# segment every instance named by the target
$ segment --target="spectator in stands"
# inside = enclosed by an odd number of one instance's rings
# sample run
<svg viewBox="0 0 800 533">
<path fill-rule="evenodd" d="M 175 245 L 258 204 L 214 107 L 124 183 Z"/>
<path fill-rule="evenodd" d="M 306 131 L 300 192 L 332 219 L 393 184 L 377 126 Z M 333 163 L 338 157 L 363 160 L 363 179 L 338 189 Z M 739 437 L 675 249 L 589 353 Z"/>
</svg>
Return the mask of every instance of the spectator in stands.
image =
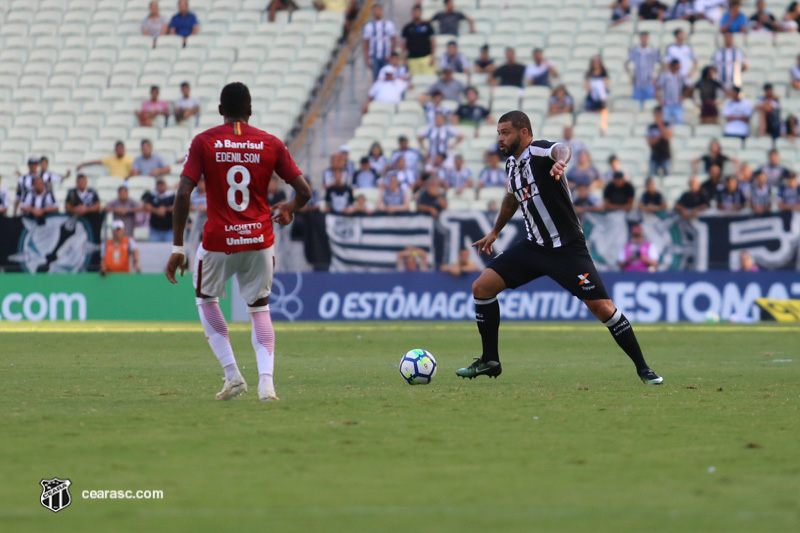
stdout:
<svg viewBox="0 0 800 533">
<path fill-rule="evenodd" d="M 585 110 L 591 112 L 597 112 L 601 114 L 601 132 L 605 132 L 607 127 L 608 113 L 607 102 L 610 82 L 608 74 L 600 56 L 599 55 L 591 57 L 589 69 L 586 74 L 584 83 L 587 94 L 584 106 Z"/>
<path fill-rule="evenodd" d="M 722 9 L 726 4 L 728 0 L 695 0 L 694 5 L 694 9 L 698 19 L 703 19 L 707 20 L 713 24 L 718 24 L 722 15 Z"/>
<path fill-rule="evenodd" d="M 325 201 L 327 205 L 326 212 L 340 214 L 347 213 L 354 200 L 352 188 L 344 182 L 344 176 L 340 167 L 333 170 L 334 176 L 334 182 L 326 188 Z"/>
<path fill-rule="evenodd" d="M 727 101 L 723 109 L 723 117 L 727 120 L 723 130 L 725 137 L 734 137 L 742 139 L 742 146 L 750 133 L 750 127 L 749 122 L 753 112 L 753 108 L 752 104 L 748 99 L 742 98 L 740 87 L 733 87 L 731 91 L 731 99 Z"/>
<path fill-rule="evenodd" d="M 378 79 L 385 80 L 385 73 L 387 70 L 394 69 L 395 77 L 409 83 L 409 88 L 412 88 L 411 80 L 407 66 L 403 65 L 401 62 L 400 54 L 396 52 L 392 52 L 389 57 L 389 63 L 383 66 L 379 74 Z"/>
<path fill-rule="evenodd" d="M 738 212 L 745 208 L 747 204 L 745 196 L 739 186 L 738 180 L 735 175 L 731 175 L 726 178 L 723 188 L 718 194 L 716 199 L 717 203 L 717 207 L 720 211 L 727 212 Z"/>
<path fill-rule="evenodd" d="M 431 24 L 422 20 L 422 9 L 420 5 L 415 5 L 412 9 L 412 20 L 404 26 L 401 34 L 402 38 L 402 48 L 405 53 L 409 70 L 412 75 L 425 74 L 433 74 L 436 63 L 435 54 L 435 33 Z"/>
<path fill-rule="evenodd" d="M 265 10 L 268 14 L 268 22 L 274 22 L 278 11 L 286 11 L 290 13 L 299 9 L 299 7 L 294 0 L 270 0 Z"/>
<path fill-rule="evenodd" d="M 363 42 L 365 63 L 367 67 L 371 69 L 373 77 L 373 82 L 377 80 L 380 72 L 383 67 L 388 64 L 390 56 L 396 47 L 396 29 L 393 21 L 383 20 L 383 6 L 379 3 L 374 3 L 372 10 L 373 20 L 365 23 L 363 31 Z"/>
<path fill-rule="evenodd" d="M 423 108 L 427 125 L 433 125 L 437 114 L 441 114 L 448 118 L 452 111 L 447 107 L 443 105 L 444 97 L 443 93 L 437 89 L 432 89 L 429 93 L 420 95 L 418 99 Z"/>
<path fill-rule="evenodd" d="M 414 181 L 416 181 L 416 175 L 424 158 L 419 151 L 409 147 L 409 139 L 405 135 L 401 135 L 398 139 L 398 148 L 391 154 L 389 164 L 389 169 L 398 169 L 397 165 L 400 159 L 404 159 L 404 169 L 407 169 L 414 174 Z"/>
<path fill-rule="evenodd" d="M 620 251 L 618 259 L 618 265 L 622 271 L 631 272 L 643 272 L 648 271 L 653 272 L 657 269 L 660 257 L 658 248 L 655 244 L 645 239 L 642 225 L 636 224 L 630 228 L 630 238 L 628 243 Z"/>
<path fill-rule="evenodd" d="M 800 187 L 797 174 L 793 173 L 778 187 L 777 198 L 777 203 L 779 211 L 800 211 Z"/>
<path fill-rule="evenodd" d="M 41 175 L 37 174 L 32 178 L 32 188 L 26 192 L 20 203 L 20 209 L 22 216 L 28 218 L 36 220 L 38 224 L 44 224 L 44 218 L 50 214 L 54 214 L 58 212 L 58 207 L 52 192 L 48 190 Z"/>
<path fill-rule="evenodd" d="M 459 51 L 457 42 L 454 40 L 447 43 L 446 52 L 442 56 L 440 62 L 440 69 L 443 71 L 449 69 L 454 72 L 469 74 L 469 61 L 464 53 Z"/>
<path fill-rule="evenodd" d="M 800 123 L 795 115 L 789 115 L 786 120 L 784 128 L 785 130 L 784 135 L 790 142 L 794 143 L 795 139 L 800 135 Z"/>
<path fill-rule="evenodd" d="M 99 196 L 95 190 L 87 187 L 88 183 L 87 177 L 83 174 L 78 174 L 76 178 L 76 187 L 69 190 L 65 202 L 65 210 L 68 214 L 80 216 L 90 212 L 100 212 L 100 200 Z"/>
<path fill-rule="evenodd" d="M 355 173 L 353 186 L 357 189 L 372 188 L 376 188 L 379 176 L 370 165 L 370 157 L 362 157 L 360 160 L 360 167 Z"/>
<path fill-rule="evenodd" d="M 532 63 L 526 66 L 524 76 L 527 85 L 536 86 L 545 86 L 550 87 L 551 83 L 550 76 L 558 77 L 558 72 L 549 60 L 545 59 L 542 48 L 535 48 L 532 53 L 533 59 Z"/>
<path fill-rule="evenodd" d="M 586 145 L 581 141 L 573 138 L 573 130 L 572 126 L 565 126 L 563 130 L 563 138 L 562 142 L 566 144 L 571 148 L 573 160 L 577 158 L 581 152 L 587 151 Z"/>
<path fill-rule="evenodd" d="M 639 201 L 639 210 L 644 213 L 654 213 L 664 211 L 667 209 L 666 199 L 661 192 L 657 190 L 655 179 L 651 177 L 646 179 L 645 186 L 645 190 L 642 194 Z"/>
<path fill-rule="evenodd" d="M 505 187 L 508 179 L 504 169 L 500 167 L 501 158 L 499 152 L 493 151 L 488 154 L 487 161 L 487 165 L 481 172 L 478 179 L 477 188 L 478 194 L 483 188 L 492 187 Z"/>
<path fill-rule="evenodd" d="M 151 140 L 146 139 L 141 140 L 141 154 L 134 159 L 131 171 L 131 176 L 151 176 L 155 178 L 170 173 L 170 167 L 164 159 L 159 155 L 153 152 Z"/>
<path fill-rule="evenodd" d="M 429 271 L 429 266 L 427 252 L 419 248 L 408 247 L 398 253 L 397 264 L 398 271 Z"/>
<path fill-rule="evenodd" d="M 781 164 L 780 154 L 778 150 L 772 149 L 767 153 L 768 157 L 767 162 L 758 169 L 757 173 L 764 173 L 770 186 L 775 187 L 779 186 L 782 182 L 788 178 L 792 173 L 789 169 Z"/>
<path fill-rule="evenodd" d="M 693 0 L 677 0 L 674 5 L 665 12 L 664 17 L 665 20 L 685 20 L 693 22 L 698 18 L 695 9 Z M 679 32 L 683 30 L 675 30 Z"/>
<path fill-rule="evenodd" d="M 567 175 L 567 180 L 570 188 L 573 189 L 580 185 L 585 185 L 591 190 L 601 185 L 600 173 L 592 163 L 589 151 L 584 150 L 577 154 L 577 163 L 568 170 Z"/>
<path fill-rule="evenodd" d="M 440 267 L 440 271 L 448 273 L 458 277 L 465 273 L 482 271 L 482 268 L 475 264 L 470 257 L 470 249 L 464 248 L 459 251 L 458 261 L 451 265 L 443 265 Z"/>
<path fill-rule="evenodd" d="M 701 185 L 701 191 L 708 201 L 710 206 L 711 201 L 716 201 L 724 186 L 722 179 L 722 169 L 715 165 L 710 167 L 708 174 L 708 178 Z"/>
<path fill-rule="evenodd" d="M 175 118 L 178 124 L 182 123 L 192 117 L 198 116 L 200 112 L 200 102 L 195 98 L 191 96 L 191 92 L 190 83 L 183 81 L 180 86 L 181 92 L 181 98 L 177 99 L 173 105 Z"/>
<path fill-rule="evenodd" d="M 644 31 L 639 34 L 640 40 L 639 46 L 631 48 L 629 54 L 628 58 L 624 65 L 633 85 L 633 91 L 632 98 L 640 102 L 643 110 L 645 101 L 655 98 L 656 67 L 657 69 L 660 59 L 660 52 L 649 44 L 649 33 Z M 633 66 L 633 72 L 631 72 L 631 66 Z"/>
<path fill-rule="evenodd" d="M 362 111 L 366 113 L 368 108 L 369 102 L 379 102 L 388 103 L 396 105 L 402 101 L 404 94 L 408 87 L 408 83 L 401 79 L 395 78 L 396 72 L 393 68 L 386 68 L 382 70 L 385 79 L 377 79 L 373 84 L 368 93 L 368 101 L 365 103 Z"/>
<path fill-rule="evenodd" d="M 573 113 L 574 109 L 574 102 L 564 85 L 559 85 L 554 89 L 548 102 L 548 117 L 560 114 Z"/>
<path fill-rule="evenodd" d="M 459 105 L 454 115 L 454 122 L 458 125 L 466 125 L 478 127 L 485 122 L 492 123 L 493 119 L 488 109 L 478 103 L 479 93 L 475 87 L 470 86 L 465 89 L 466 102 Z"/>
<path fill-rule="evenodd" d="M 772 32 L 781 31 L 779 26 L 776 22 L 775 16 L 766 9 L 766 4 L 764 0 L 757 0 L 756 5 L 756 10 L 749 20 L 749 26 L 752 31 L 757 32 Z"/>
<path fill-rule="evenodd" d="M 425 165 L 422 178 L 415 187 L 415 190 L 422 186 L 422 182 L 426 181 L 432 178 L 438 178 L 442 181 L 442 185 L 444 185 L 443 181 L 446 169 L 445 163 L 447 159 L 447 153 L 436 153 Z"/>
<path fill-rule="evenodd" d="M 353 205 L 348 208 L 347 214 L 363 214 L 370 215 L 374 213 L 374 209 L 368 205 L 365 195 L 360 194 L 355 197 Z"/>
<path fill-rule="evenodd" d="M 618 157 L 614 154 L 609 156 L 607 161 L 609 168 L 602 176 L 602 179 L 605 184 L 610 183 L 613 179 L 613 175 L 617 172 L 622 172 L 625 176 L 626 180 L 629 179 L 628 173 L 623 169 L 620 161 Z"/>
<path fill-rule="evenodd" d="M 425 186 L 418 195 L 417 200 L 417 211 L 423 213 L 431 214 L 434 218 L 438 218 L 441 211 L 447 209 L 447 201 L 442 192 L 441 181 L 436 177 L 432 177 L 425 182 Z"/>
<path fill-rule="evenodd" d="M 494 86 L 514 86 L 522 88 L 526 67 L 521 64 L 516 62 L 515 51 L 512 47 L 505 48 L 506 63 L 494 69 L 490 76 L 490 83 Z"/>
<path fill-rule="evenodd" d="M 149 224 L 150 228 L 149 237 L 149 242 L 172 242 L 173 234 L 172 228 L 173 208 L 175 199 L 175 195 L 173 191 L 168 189 L 166 181 L 162 178 L 156 180 L 156 187 L 155 191 L 145 193 L 142 198 L 144 210 L 150 214 Z"/>
<path fill-rule="evenodd" d="M 79 170 L 87 166 L 100 165 L 105 166 L 109 176 L 112 176 L 127 179 L 131 175 L 133 160 L 130 156 L 126 155 L 125 146 L 122 141 L 116 141 L 114 148 L 114 154 L 106 157 L 100 160 L 95 160 L 82 163 L 75 168 Z"/>
<path fill-rule="evenodd" d="M 389 213 L 408 212 L 410 208 L 410 194 L 407 189 L 403 188 L 396 174 L 390 175 L 387 174 L 387 184 L 381 190 L 378 205 L 378 211 Z"/>
<path fill-rule="evenodd" d="M 795 1 L 790 3 L 782 20 L 781 25 L 782 30 L 792 32 L 800 31 L 800 2 Z"/>
<path fill-rule="evenodd" d="M 136 223 L 136 213 L 143 211 L 141 204 L 135 200 L 129 198 L 129 191 L 127 185 L 123 185 L 118 188 L 118 195 L 116 199 L 107 203 L 104 208 L 104 212 L 109 212 L 113 213 L 114 220 L 119 220 L 124 223 L 125 235 L 132 236 Z"/>
<path fill-rule="evenodd" d="M 604 209 L 608 211 L 613 211 L 617 210 L 629 212 L 633 207 L 633 203 L 635 196 L 635 192 L 634 188 L 625 178 L 624 173 L 618 172 L 614 174 L 612 182 L 605 186 L 603 197 L 604 201 Z"/>
<path fill-rule="evenodd" d="M 466 189 L 473 187 L 473 176 L 472 172 L 468 167 L 464 166 L 464 160 L 461 154 L 455 156 L 453 168 L 447 169 L 443 172 L 443 184 L 446 190 L 454 189 L 457 196 L 461 196 Z"/>
<path fill-rule="evenodd" d="M 480 48 L 479 53 L 479 57 L 475 61 L 475 72 L 480 73 L 484 73 L 491 74 L 494 70 L 495 67 L 493 58 L 489 56 L 489 46 L 485 44 Z"/>
<path fill-rule="evenodd" d="M 100 275 L 104 275 L 108 273 L 129 273 L 131 260 L 136 273 L 141 273 L 140 260 L 140 252 L 136 242 L 131 236 L 126 235 L 124 223 L 120 220 L 114 220 L 112 224 L 112 238 L 106 241 L 101 248 Z"/>
<path fill-rule="evenodd" d="M 796 90 L 800 90 L 800 54 L 797 58 L 797 63 L 790 68 L 790 72 L 791 84 L 792 88 Z"/>
<path fill-rule="evenodd" d="M 683 193 L 676 203 L 675 208 L 684 219 L 689 220 L 697 217 L 708 208 L 708 199 L 701 189 L 701 185 L 699 180 L 696 176 L 692 176 L 689 181 L 689 190 Z"/>
<path fill-rule="evenodd" d="M 656 97 L 660 105 L 664 111 L 664 117 L 666 121 L 676 125 L 680 125 L 684 123 L 684 111 L 682 103 L 685 95 L 685 79 L 680 70 L 680 61 L 674 58 L 670 63 L 668 69 L 662 72 L 657 83 Z"/>
<path fill-rule="evenodd" d="M 761 215 L 770 213 L 772 208 L 772 187 L 768 184 L 768 179 L 765 173 L 759 171 L 755 176 L 753 185 L 751 189 L 749 202 L 754 214 Z"/>
<path fill-rule="evenodd" d="M 188 231 L 188 235 L 183 244 L 188 248 L 186 256 L 187 260 L 192 260 L 195 256 L 201 242 L 205 224 L 208 220 L 207 211 L 207 200 L 206 183 L 203 178 L 197 183 L 197 187 L 192 192 L 190 196 L 191 225 Z M 271 180 L 270 185 L 274 182 L 278 180 Z M 270 188 L 268 184 L 268 195 Z"/>
<path fill-rule="evenodd" d="M 436 91 L 440 92 L 446 100 L 458 101 L 465 87 L 460 81 L 454 78 L 453 73 L 453 68 L 446 66 L 441 69 L 441 74 L 438 80 L 430 86 L 429 91 L 431 95 Z"/>
<path fill-rule="evenodd" d="M 654 176 L 661 175 L 666 176 L 670 174 L 671 170 L 671 140 L 673 133 L 672 127 L 670 123 L 665 121 L 663 117 L 663 110 L 659 107 L 654 108 L 654 123 L 649 126 L 646 133 L 648 143 L 651 149 L 649 176 Z"/>
<path fill-rule="evenodd" d="M 443 34 L 459 36 L 459 24 L 462 20 L 466 20 L 470 27 L 470 33 L 475 33 L 474 21 L 459 11 L 455 10 L 454 0 L 444 0 L 445 10 L 438 12 L 432 17 L 432 22 L 437 22 L 439 26 L 439 34 Z"/>
<path fill-rule="evenodd" d="M 159 100 L 160 89 L 157 85 L 150 88 L 150 100 L 143 102 L 140 109 L 134 112 L 138 120 L 140 126 L 148 127 L 153 126 L 153 122 L 157 116 L 163 116 L 168 119 L 169 113 L 169 103 L 164 100 Z"/>
<path fill-rule="evenodd" d="M 668 65 L 674 60 L 680 61 L 680 72 L 683 77 L 686 84 L 689 84 L 690 80 L 694 75 L 697 69 L 698 63 L 691 45 L 686 42 L 686 33 L 681 29 L 676 29 L 673 33 L 675 38 L 675 42 L 667 46 L 664 53 L 663 62 Z"/>
<path fill-rule="evenodd" d="M 26 195 L 28 191 L 32 190 L 34 177 L 41 175 L 39 169 L 40 167 L 38 158 L 31 156 L 27 160 L 28 173 L 19 177 L 17 182 L 16 197 L 13 216 L 17 215 L 19 204 Z M 44 185 L 47 185 L 46 180 Z"/>
<path fill-rule="evenodd" d="M 194 13 L 188 11 L 188 0 L 178 0 L 178 12 L 172 18 L 169 24 L 169 34 L 176 35 L 183 37 L 184 47 L 188 37 L 192 35 L 196 35 L 198 31 L 198 20 Z"/>
<path fill-rule="evenodd" d="M 712 139 L 709 144 L 708 153 L 692 161 L 692 173 L 697 175 L 698 171 L 699 165 L 702 162 L 704 166 L 704 172 L 708 173 L 711 167 L 715 165 L 724 169 L 725 164 L 730 161 L 735 165 L 738 166 L 739 162 L 736 158 L 730 157 L 723 153 L 722 152 L 720 142 L 716 139 Z"/>
<path fill-rule="evenodd" d="M 141 31 L 143 35 L 152 37 L 155 41 L 159 36 L 167 34 L 168 22 L 165 17 L 161 16 L 159 12 L 159 4 L 155 1 L 151 1 L 149 4 L 149 14 L 143 21 L 141 27 Z"/>
<path fill-rule="evenodd" d="M 734 169 L 734 174 L 737 176 L 739 188 L 744 195 L 746 200 L 749 200 L 754 182 L 753 179 L 753 173 L 752 169 L 748 163 L 746 163 Z"/>
<path fill-rule="evenodd" d="M 369 166 L 375 173 L 379 177 L 385 173 L 387 166 L 387 160 L 383 153 L 383 150 L 379 142 L 374 142 L 371 146 L 369 151 L 368 158 Z"/>
<path fill-rule="evenodd" d="M 658 20 L 660 21 L 664 19 L 664 15 L 667 9 L 666 5 L 656 0 L 644 0 L 644 2 L 639 6 L 638 15 L 639 20 Z"/>
<path fill-rule="evenodd" d="M 455 144 L 460 143 L 463 139 L 463 135 L 454 127 L 446 124 L 444 115 L 438 112 L 435 117 L 435 124 L 427 126 L 421 133 L 418 138 L 419 145 L 424 151 L 426 142 L 428 146 L 427 150 L 429 159 L 437 154 L 446 154 L 450 148 L 451 140 L 455 139 Z"/>
<path fill-rule="evenodd" d="M 572 190 L 573 204 L 578 215 L 582 215 L 587 212 L 592 212 L 601 211 L 603 208 L 595 196 L 591 193 L 591 189 L 585 185 L 579 185 Z"/>
<path fill-rule="evenodd" d="M 700 120 L 702 124 L 718 124 L 719 119 L 718 98 L 720 93 L 724 88 L 716 78 L 716 68 L 713 66 L 707 66 L 702 69 L 701 79 L 697 81 L 694 87 L 694 91 L 698 93 L 700 98 Z"/>
<path fill-rule="evenodd" d="M 758 135 L 763 136 L 767 135 L 774 140 L 780 137 L 782 133 L 781 112 L 781 107 L 779 99 L 775 93 L 771 83 L 767 83 L 763 85 L 764 94 L 756 100 L 756 110 L 758 110 L 760 118 Z"/>
<path fill-rule="evenodd" d="M 616 0 L 611 6 L 612 12 L 610 25 L 611 27 L 631 20 L 631 8 L 629 0 Z"/>
<path fill-rule="evenodd" d="M 323 174 L 323 183 L 325 187 L 329 186 L 335 182 L 334 175 L 334 169 L 341 169 L 342 171 L 345 183 L 351 183 L 355 170 L 355 165 L 349 158 L 349 146 L 345 144 L 339 147 L 339 150 L 330 157 L 330 166 Z"/>
<path fill-rule="evenodd" d="M 746 71 L 749 65 L 746 56 L 739 48 L 735 47 L 733 39 L 733 34 L 729 33 L 723 35 L 724 43 L 724 47 L 717 50 L 713 57 L 713 62 L 718 76 L 718 80 L 726 91 L 731 91 L 733 87 L 741 84 L 742 76 L 742 72 Z"/>
<path fill-rule="evenodd" d="M 52 188 L 52 185 L 61 183 L 64 179 L 69 178 L 72 173 L 69 169 L 64 176 L 62 176 L 54 172 L 49 170 L 49 159 L 45 156 L 39 157 L 39 170 L 48 188 Z"/>
<path fill-rule="evenodd" d="M 739 271 L 746 272 L 755 272 L 759 271 L 759 267 L 755 264 L 751 255 L 746 249 L 740 253 Z"/>
<path fill-rule="evenodd" d="M 722 17 L 720 21 L 720 31 L 723 33 L 746 33 L 748 20 L 746 16 L 741 10 L 740 0 L 730 0 L 729 5 L 729 9 Z"/>
<path fill-rule="evenodd" d="M 417 185 L 417 172 L 415 169 L 407 168 L 407 160 L 404 156 L 397 159 L 394 169 L 388 171 L 382 183 L 389 183 L 393 177 L 396 177 L 400 186 L 403 191 L 413 190 Z"/>
<path fill-rule="evenodd" d="M 2 176 L 0 176 L 0 217 L 5 216 L 8 210 L 10 203 L 9 195 L 7 189 L 3 188 L 1 184 L 2 184 Z"/>
</svg>

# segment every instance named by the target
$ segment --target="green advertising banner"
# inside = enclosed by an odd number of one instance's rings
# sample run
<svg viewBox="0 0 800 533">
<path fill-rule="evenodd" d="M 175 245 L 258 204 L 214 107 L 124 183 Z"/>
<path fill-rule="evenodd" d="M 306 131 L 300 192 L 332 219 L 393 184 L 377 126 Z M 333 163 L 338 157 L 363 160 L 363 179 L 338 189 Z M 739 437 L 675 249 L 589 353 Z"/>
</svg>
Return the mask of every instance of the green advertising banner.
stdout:
<svg viewBox="0 0 800 533">
<path fill-rule="evenodd" d="M 4 274 L 0 275 L 0 321 L 75 321 L 98 320 L 165 321 L 198 321 L 191 275 L 188 271 L 177 285 L 170 284 L 163 274 L 133 274 L 100 276 L 96 274 Z M 220 305 L 226 318 L 230 318 L 231 300 L 221 299 Z"/>
</svg>

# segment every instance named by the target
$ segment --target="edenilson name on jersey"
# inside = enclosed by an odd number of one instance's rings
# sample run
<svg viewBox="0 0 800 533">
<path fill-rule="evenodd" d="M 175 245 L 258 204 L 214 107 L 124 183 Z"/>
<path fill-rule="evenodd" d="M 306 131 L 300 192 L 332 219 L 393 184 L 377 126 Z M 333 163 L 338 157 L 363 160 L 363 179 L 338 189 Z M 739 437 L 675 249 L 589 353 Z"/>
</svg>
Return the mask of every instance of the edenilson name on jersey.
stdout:
<svg viewBox="0 0 800 533">
<path fill-rule="evenodd" d="M 261 159 L 260 154 L 256 153 L 221 152 L 215 152 L 215 158 L 216 162 L 250 163 L 260 163 Z"/>
</svg>

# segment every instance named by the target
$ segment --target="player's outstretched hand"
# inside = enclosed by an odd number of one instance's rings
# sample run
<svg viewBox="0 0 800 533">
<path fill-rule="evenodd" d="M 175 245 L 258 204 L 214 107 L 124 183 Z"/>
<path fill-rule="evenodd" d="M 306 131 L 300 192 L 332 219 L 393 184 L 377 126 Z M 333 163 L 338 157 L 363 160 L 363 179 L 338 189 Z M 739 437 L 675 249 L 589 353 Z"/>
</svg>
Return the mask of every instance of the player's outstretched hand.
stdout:
<svg viewBox="0 0 800 533">
<path fill-rule="evenodd" d="M 272 220 L 283 226 L 285 226 L 291 223 L 293 219 L 293 215 L 294 209 L 286 202 L 280 202 L 274 206 L 272 210 L 273 214 L 272 216 Z"/>
<path fill-rule="evenodd" d="M 551 169 L 550 174 L 552 176 L 558 181 L 565 173 L 566 167 L 566 163 L 560 161 L 556 161 L 553 165 Z"/>
<path fill-rule="evenodd" d="M 492 246 L 498 237 L 498 236 L 493 230 L 483 238 L 475 242 L 472 246 L 477 248 L 479 253 L 484 253 L 491 254 L 493 250 Z"/>
<path fill-rule="evenodd" d="M 169 259 L 166 268 L 166 276 L 170 283 L 177 284 L 176 274 L 179 268 L 181 277 L 184 276 L 186 260 L 184 254 L 178 254 L 172 253 Z"/>
</svg>

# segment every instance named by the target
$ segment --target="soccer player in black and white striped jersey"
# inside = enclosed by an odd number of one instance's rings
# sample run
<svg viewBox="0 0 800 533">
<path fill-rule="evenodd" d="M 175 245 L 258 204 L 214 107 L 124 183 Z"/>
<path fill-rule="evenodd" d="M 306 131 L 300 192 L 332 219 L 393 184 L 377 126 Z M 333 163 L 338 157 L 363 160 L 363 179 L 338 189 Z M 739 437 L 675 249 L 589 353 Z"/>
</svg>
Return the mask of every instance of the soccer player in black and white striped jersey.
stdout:
<svg viewBox="0 0 800 533">
<path fill-rule="evenodd" d="M 498 123 L 498 140 L 501 153 L 507 157 L 506 170 L 508 177 L 507 192 L 493 229 L 485 237 L 474 243 L 480 253 L 492 253 L 494 243 L 502 230 L 518 209 L 522 210 L 528 237 L 494 258 L 473 285 L 477 325 L 482 338 L 483 354 L 472 365 L 458 370 L 456 375 L 471 379 L 480 375 L 498 377 L 502 371 L 498 353 L 498 334 L 500 319 L 500 309 L 497 295 L 507 288 L 516 288 L 542 276 L 548 276 L 585 303 L 591 312 L 606 325 L 617 343 L 634 362 L 640 379 L 647 384 L 661 384 L 664 380 L 650 369 L 645 361 L 630 322 L 614 305 L 607 293 L 589 253 L 578 217 L 574 209 L 564 172 L 572 154 L 568 145 L 543 140 L 533 141 L 529 117 L 521 111 L 512 111 L 502 116 Z"/>
</svg>

